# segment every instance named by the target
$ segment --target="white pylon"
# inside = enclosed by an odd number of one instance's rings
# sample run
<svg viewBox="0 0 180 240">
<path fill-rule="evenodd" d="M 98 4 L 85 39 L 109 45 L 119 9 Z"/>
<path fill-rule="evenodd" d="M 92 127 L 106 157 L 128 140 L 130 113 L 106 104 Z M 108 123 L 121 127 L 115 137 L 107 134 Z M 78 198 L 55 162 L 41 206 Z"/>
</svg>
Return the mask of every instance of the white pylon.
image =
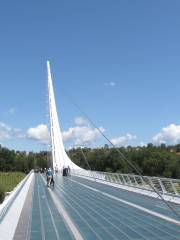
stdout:
<svg viewBox="0 0 180 240">
<path fill-rule="evenodd" d="M 52 166 L 54 171 L 57 169 L 61 171 L 63 168 L 64 167 L 70 167 L 70 169 L 81 169 L 80 167 L 73 163 L 69 157 L 68 157 L 66 152 L 64 146 L 62 139 L 62 136 L 59 124 L 57 112 L 55 99 L 53 87 L 51 74 L 50 65 L 49 61 L 47 61 L 48 84 L 48 99 L 49 107 L 50 127 L 51 146 L 52 156 Z"/>
</svg>

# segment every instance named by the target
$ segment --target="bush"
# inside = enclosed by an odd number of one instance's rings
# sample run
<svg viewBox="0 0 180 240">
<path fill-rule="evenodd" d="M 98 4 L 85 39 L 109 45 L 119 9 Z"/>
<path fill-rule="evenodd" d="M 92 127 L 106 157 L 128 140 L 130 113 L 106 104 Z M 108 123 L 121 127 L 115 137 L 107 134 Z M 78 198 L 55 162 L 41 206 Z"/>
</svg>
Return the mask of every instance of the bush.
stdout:
<svg viewBox="0 0 180 240">
<path fill-rule="evenodd" d="M 5 192 L 2 186 L 0 184 L 0 203 L 2 203 L 5 197 Z"/>
</svg>

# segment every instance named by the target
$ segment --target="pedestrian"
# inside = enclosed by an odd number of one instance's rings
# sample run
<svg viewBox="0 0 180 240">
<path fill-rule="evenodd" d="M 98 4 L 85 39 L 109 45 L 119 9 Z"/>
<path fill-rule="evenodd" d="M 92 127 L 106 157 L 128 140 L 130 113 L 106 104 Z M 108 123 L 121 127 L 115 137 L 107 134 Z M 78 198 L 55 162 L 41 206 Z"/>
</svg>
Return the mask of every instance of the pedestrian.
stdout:
<svg viewBox="0 0 180 240">
<path fill-rule="evenodd" d="M 56 164 L 55 169 L 55 173 L 58 173 L 58 166 Z"/>
<path fill-rule="evenodd" d="M 53 173 L 50 167 L 47 171 L 46 175 L 47 179 L 47 185 L 49 188 L 52 183 L 54 187 L 54 184 Z"/>
</svg>

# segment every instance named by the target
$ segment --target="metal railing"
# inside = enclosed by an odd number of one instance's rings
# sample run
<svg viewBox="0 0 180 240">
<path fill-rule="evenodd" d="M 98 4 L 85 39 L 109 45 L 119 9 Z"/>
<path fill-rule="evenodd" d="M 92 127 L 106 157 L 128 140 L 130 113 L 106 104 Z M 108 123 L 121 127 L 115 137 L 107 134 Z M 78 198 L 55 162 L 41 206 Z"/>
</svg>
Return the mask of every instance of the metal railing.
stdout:
<svg viewBox="0 0 180 240">
<path fill-rule="evenodd" d="M 103 172 L 84 170 L 75 170 L 71 169 L 71 175 L 86 177 L 117 184 L 132 187 L 150 191 L 153 191 L 153 187 L 154 188 L 163 195 L 168 195 L 173 196 L 180 197 L 180 179 L 161 178 L 157 177 L 142 176 L 131 174 L 111 173 L 107 172 Z"/>
</svg>

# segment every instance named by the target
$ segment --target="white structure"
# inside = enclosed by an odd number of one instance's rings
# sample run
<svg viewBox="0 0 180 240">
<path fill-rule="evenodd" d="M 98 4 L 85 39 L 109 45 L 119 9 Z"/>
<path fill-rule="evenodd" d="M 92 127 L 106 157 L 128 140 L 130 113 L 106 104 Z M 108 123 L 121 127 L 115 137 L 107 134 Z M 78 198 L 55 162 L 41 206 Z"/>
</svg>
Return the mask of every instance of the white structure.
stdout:
<svg viewBox="0 0 180 240">
<path fill-rule="evenodd" d="M 55 99 L 53 87 L 51 73 L 49 60 L 48 62 L 47 60 L 48 83 L 48 97 L 49 107 L 50 127 L 51 141 L 52 161 L 52 166 L 55 171 L 56 168 L 61 171 L 65 165 L 65 167 L 68 167 L 69 165 L 70 169 L 82 169 L 79 167 L 71 161 L 71 160 L 67 155 L 65 151 L 64 144 L 63 146 L 62 136 L 59 124 L 57 112 L 56 108 L 56 104 Z"/>
</svg>

